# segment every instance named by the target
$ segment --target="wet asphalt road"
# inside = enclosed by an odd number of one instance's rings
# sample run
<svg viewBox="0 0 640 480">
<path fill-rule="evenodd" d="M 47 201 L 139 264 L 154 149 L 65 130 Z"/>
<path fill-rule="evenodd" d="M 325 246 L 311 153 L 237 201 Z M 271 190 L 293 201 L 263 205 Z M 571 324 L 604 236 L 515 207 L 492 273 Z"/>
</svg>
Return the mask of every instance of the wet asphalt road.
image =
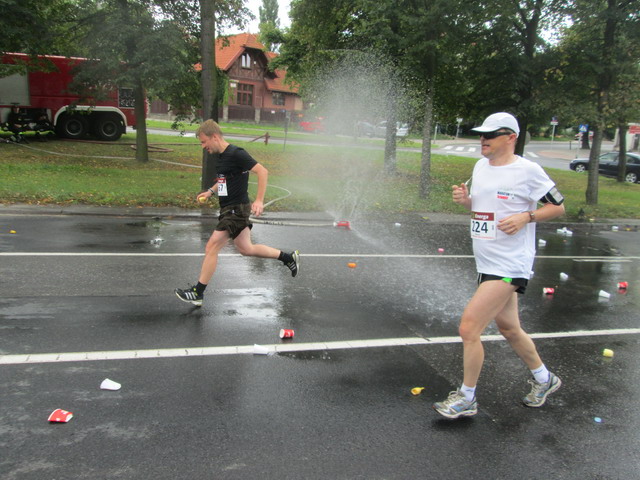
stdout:
<svg viewBox="0 0 640 480">
<path fill-rule="evenodd" d="M 522 326 L 532 334 L 546 364 L 565 382 L 541 409 L 526 409 L 519 399 L 529 391 L 527 370 L 503 341 L 486 341 L 486 362 L 478 389 L 479 415 L 453 422 L 441 419 L 430 407 L 458 386 L 461 378 L 461 345 L 456 342 L 458 317 L 474 289 L 474 268 L 465 221 L 457 217 L 424 218 L 416 214 L 393 219 L 352 219 L 352 228 L 255 225 L 253 241 L 303 253 L 301 273 L 295 280 L 279 262 L 238 256 L 231 246 L 225 250 L 202 309 L 194 308 L 176 299 L 172 289 L 195 282 L 205 242 L 216 221 L 214 217 L 92 215 L 33 215 L 34 211 L 4 209 L 0 219 L 0 479 L 132 478 L 181 479 L 412 479 L 416 478 L 619 479 L 639 478 L 640 314 L 640 236 L 635 225 L 566 225 L 574 232 L 571 238 L 555 233 L 564 224 L 540 225 L 538 237 L 548 242 L 538 253 L 534 277 L 521 301 Z M 334 220 L 316 215 L 267 214 L 270 221 L 320 223 Z M 107 360 L 59 361 L 65 356 L 37 354 L 100 351 Z M 75 413 L 69 424 L 49 424 L 46 417 L 58 407 Z M 266 355 L 252 355 L 253 344 L 291 350 Z M 99 390 L 105 377 L 123 384 L 118 392 Z M 280 328 L 294 328 L 295 339 L 279 340 Z M 556 287 L 554 296 L 543 296 L 542 287 Z M 598 298 L 600 289 L 612 293 L 608 302 Z M 416 385 L 426 388 L 418 397 L 409 392 Z M 630 282 L 626 292 L 616 289 L 619 281 Z M 614 350 L 614 358 L 602 357 L 604 347 Z M 570 275 L 566 283 L 559 280 L 560 271 Z"/>
</svg>

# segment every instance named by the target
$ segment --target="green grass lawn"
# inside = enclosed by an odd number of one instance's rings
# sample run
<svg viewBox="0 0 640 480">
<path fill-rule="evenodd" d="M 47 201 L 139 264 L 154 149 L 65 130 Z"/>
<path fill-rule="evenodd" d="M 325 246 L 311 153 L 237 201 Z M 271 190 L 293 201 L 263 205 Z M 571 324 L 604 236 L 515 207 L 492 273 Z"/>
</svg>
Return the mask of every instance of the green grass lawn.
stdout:
<svg viewBox="0 0 640 480">
<path fill-rule="evenodd" d="M 150 135 L 149 142 L 167 148 L 166 152 L 150 152 L 151 162 L 142 164 L 134 159 L 135 153 L 131 146 L 135 141 L 135 135 L 124 135 L 120 141 L 107 143 L 76 142 L 54 139 L 47 142 L 32 142 L 25 146 L 0 142 L 0 203 L 109 205 L 114 206 L 169 206 L 200 209 L 194 198 L 200 190 L 201 149 L 193 138 Z M 266 202 L 284 195 L 281 187 L 290 191 L 291 195 L 270 205 L 270 211 L 330 211 L 348 215 L 354 212 L 432 212 L 465 213 L 464 209 L 451 202 L 451 185 L 467 181 L 476 160 L 463 157 L 432 155 L 431 190 L 427 199 L 418 197 L 420 153 L 397 151 L 398 171 L 396 175 L 384 175 L 383 170 L 383 153 L 362 148 L 320 147 L 293 145 L 269 144 L 233 141 L 246 149 L 270 171 Z M 581 209 L 591 218 L 639 218 L 640 185 L 622 184 L 600 176 L 599 205 L 590 208 L 585 205 L 586 174 L 578 174 L 572 171 L 547 169 L 566 199 L 567 217 L 576 219 Z M 154 161 L 161 160 L 184 164 L 180 166 Z"/>
</svg>

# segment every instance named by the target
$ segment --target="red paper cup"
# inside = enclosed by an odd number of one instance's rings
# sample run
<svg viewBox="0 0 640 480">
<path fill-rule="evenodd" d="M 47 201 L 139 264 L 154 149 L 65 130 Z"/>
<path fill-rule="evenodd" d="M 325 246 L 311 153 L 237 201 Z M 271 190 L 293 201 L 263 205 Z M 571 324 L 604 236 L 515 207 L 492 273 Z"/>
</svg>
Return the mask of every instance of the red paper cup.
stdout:
<svg viewBox="0 0 640 480">
<path fill-rule="evenodd" d="M 555 289 L 550 287 L 547 287 L 543 288 L 543 293 L 547 295 L 553 295 L 555 291 Z"/>
<path fill-rule="evenodd" d="M 281 339 L 284 339 L 293 338 L 295 333 L 293 329 L 281 329 L 279 335 Z"/>
<path fill-rule="evenodd" d="M 619 282 L 618 284 L 618 288 L 626 290 L 628 287 L 628 282 L 624 281 L 625 282 Z"/>
<path fill-rule="evenodd" d="M 62 423 L 66 423 L 70 421 L 73 416 L 72 413 L 62 409 L 55 409 L 50 415 L 48 419 L 49 422 Z"/>
</svg>

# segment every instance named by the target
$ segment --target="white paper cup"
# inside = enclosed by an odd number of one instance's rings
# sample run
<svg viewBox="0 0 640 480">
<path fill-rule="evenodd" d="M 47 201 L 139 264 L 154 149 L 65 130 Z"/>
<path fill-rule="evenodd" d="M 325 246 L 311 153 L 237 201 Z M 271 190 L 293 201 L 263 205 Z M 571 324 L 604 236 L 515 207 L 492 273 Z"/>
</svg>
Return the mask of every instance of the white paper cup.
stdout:
<svg viewBox="0 0 640 480">
<path fill-rule="evenodd" d="M 269 348 L 265 346 L 257 345 L 259 344 L 254 344 L 253 350 L 253 354 L 258 355 L 268 355 L 269 351 Z"/>
<path fill-rule="evenodd" d="M 542 239 L 539 239 L 538 242 L 538 246 L 542 247 L 546 246 L 546 241 Z"/>
<path fill-rule="evenodd" d="M 559 275 L 561 281 L 565 281 L 568 280 L 569 276 L 566 273 L 562 272 Z"/>
<path fill-rule="evenodd" d="M 609 299 L 611 295 L 607 292 L 603 290 L 600 290 L 599 293 L 599 297 L 606 299 Z"/>
<path fill-rule="evenodd" d="M 101 389 L 106 390 L 116 391 L 120 389 L 121 388 L 121 384 L 111 380 L 107 378 L 107 379 L 103 380 L 103 381 L 100 386 Z"/>
</svg>

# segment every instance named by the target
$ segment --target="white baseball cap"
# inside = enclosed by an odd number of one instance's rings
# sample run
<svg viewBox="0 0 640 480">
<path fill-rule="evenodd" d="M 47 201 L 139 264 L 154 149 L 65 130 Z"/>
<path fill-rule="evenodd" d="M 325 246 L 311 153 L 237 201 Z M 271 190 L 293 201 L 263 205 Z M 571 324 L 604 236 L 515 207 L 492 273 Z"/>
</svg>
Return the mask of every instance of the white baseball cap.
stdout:
<svg viewBox="0 0 640 480">
<path fill-rule="evenodd" d="M 499 112 L 491 115 L 486 118 L 481 126 L 473 128 L 470 130 L 480 133 L 493 132 L 502 128 L 506 128 L 512 130 L 518 135 L 520 131 L 517 119 L 511 114 L 504 112 Z"/>
</svg>

